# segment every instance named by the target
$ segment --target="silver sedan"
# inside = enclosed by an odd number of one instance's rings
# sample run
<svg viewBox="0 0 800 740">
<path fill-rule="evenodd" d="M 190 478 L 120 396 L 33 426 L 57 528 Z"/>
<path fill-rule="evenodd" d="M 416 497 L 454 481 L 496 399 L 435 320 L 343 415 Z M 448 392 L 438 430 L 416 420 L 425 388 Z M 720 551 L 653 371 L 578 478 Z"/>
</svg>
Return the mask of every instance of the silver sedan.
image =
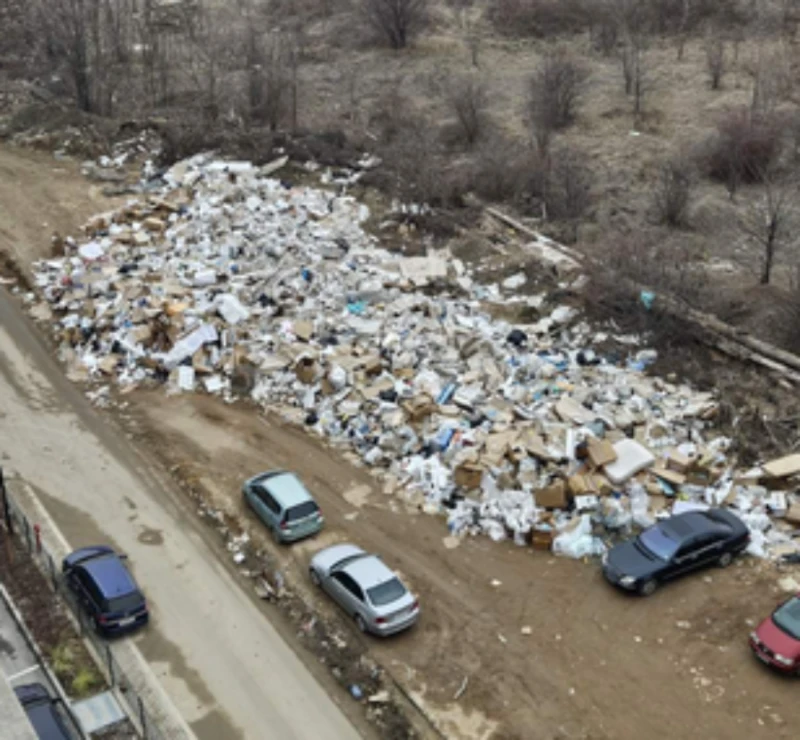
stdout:
<svg viewBox="0 0 800 740">
<path fill-rule="evenodd" d="M 352 617 L 361 631 L 383 636 L 393 634 L 412 626 L 417 621 L 420 611 L 418 602 L 392 570 L 388 568 L 378 556 L 369 554 L 354 545 L 342 544 L 324 549 L 314 556 L 310 565 L 310 577 L 313 583 L 323 589 Z"/>
</svg>

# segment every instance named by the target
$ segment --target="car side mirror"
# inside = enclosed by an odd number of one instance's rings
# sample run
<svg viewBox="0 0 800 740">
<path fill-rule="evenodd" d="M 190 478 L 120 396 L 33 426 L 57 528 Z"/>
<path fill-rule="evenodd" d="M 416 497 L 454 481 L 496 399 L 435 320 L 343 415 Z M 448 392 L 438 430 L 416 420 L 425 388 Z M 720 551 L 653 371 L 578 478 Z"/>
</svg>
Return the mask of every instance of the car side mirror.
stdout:
<svg viewBox="0 0 800 740">
<path fill-rule="evenodd" d="M 122 560 L 126 560 L 128 559 L 128 555 L 124 553 L 118 553 L 118 558 Z"/>
</svg>

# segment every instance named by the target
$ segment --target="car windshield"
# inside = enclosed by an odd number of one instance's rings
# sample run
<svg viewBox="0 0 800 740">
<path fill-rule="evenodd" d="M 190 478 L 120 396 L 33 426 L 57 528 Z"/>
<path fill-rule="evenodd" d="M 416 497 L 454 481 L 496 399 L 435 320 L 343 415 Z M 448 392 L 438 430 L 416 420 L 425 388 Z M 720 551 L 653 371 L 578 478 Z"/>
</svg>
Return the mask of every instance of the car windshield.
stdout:
<svg viewBox="0 0 800 740">
<path fill-rule="evenodd" d="M 377 586 L 367 590 L 367 594 L 371 602 L 376 606 L 382 606 L 394 602 L 406 594 L 406 589 L 396 577 Z"/>
<path fill-rule="evenodd" d="M 139 592 L 134 592 L 129 594 L 111 599 L 106 602 L 106 610 L 111 613 L 124 612 L 129 612 L 140 608 L 143 602 L 143 598 Z"/>
<path fill-rule="evenodd" d="M 679 543 L 669 537 L 669 536 L 660 526 L 656 525 L 647 529 L 640 534 L 637 541 L 650 553 L 663 560 L 667 561 L 671 559 L 677 550 Z"/>
<path fill-rule="evenodd" d="M 308 501 L 292 507 L 287 510 L 286 517 L 286 521 L 290 522 L 297 521 L 312 515 L 320 509 L 314 501 Z"/>
<path fill-rule="evenodd" d="M 794 597 L 778 608 L 773 614 L 773 620 L 778 627 L 795 639 L 800 640 L 800 598 Z"/>
</svg>

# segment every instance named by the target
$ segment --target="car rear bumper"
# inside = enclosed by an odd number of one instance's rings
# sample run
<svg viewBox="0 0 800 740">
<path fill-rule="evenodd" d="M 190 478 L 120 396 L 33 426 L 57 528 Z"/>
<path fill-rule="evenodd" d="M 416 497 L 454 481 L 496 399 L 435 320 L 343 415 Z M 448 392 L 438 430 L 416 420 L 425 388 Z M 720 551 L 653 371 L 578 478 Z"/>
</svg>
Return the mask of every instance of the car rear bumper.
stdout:
<svg viewBox="0 0 800 740">
<path fill-rule="evenodd" d="M 281 542 L 288 543 L 294 542 L 317 534 L 323 527 L 323 523 L 319 522 L 296 529 L 280 530 L 280 538 Z"/>
<path fill-rule="evenodd" d="M 122 635 L 130 633 L 148 624 L 149 620 L 149 611 L 136 617 L 133 622 L 126 624 L 115 623 L 106 625 L 99 625 L 99 629 L 100 633 L 107 637 Z"/>
<path fill-rule="evenodd" d="M 417 622 L 419 618 L 420 610 L 418 609 L 407 616 L 393 621 L 389 623 L 380 625 L 372 625 L 372 631 L 379 636 L 387 636 L 395 634 L 410 628 Z"/>
<path fill-rule="evenodd" d="M 772 654 L 766 650 L 764 646 L 750 638 L 749 643 L 751 649 L 756 657 L 763 663 L 785 674 L 794 674 L 800 672 L 800 667 L 796 664 L 788 666 L 776 660 Z"/>
</svg>

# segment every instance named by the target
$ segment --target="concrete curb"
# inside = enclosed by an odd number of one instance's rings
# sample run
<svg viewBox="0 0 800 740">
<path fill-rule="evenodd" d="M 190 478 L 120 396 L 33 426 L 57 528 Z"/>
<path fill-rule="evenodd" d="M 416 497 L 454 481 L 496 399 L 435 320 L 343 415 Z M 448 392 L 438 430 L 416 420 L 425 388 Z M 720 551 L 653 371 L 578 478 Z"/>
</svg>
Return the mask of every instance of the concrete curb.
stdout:
<svg viewBox="0 0 800 740">
<path fill-rule="evenodd" d="M 156 722 L 161 737 L 170 740 L 197 740 L 195 734 L 173 703 L 136 645 L 130 640 L 123 639 L 108 645 L 115 660 L 125 671 L 128 680 L 137 695 L 147 697 L 147 706 L 151 721 Z M 14 489 L 13 496 L 15 504 L 29 519 L 40 525 L 42 544 L 58 562 L 73 550 L 53 519 L 28 485 L 19 479 L 12 478 L 6 481 L 7 488 Z M 148 737 L 139 717 L 137 707 L 133 706 L 125 691 L 121 691 L 119 686 L 114 686 L 113 692 L 141 736 Z M 101 668 L 109 678 L 107 662 L 98 652 L 90 639 L 83 637 L 83 642 Z M 69 616 L 79 628 L 79 623 L 71 609 L 67 609 Z"/>
</svg>

